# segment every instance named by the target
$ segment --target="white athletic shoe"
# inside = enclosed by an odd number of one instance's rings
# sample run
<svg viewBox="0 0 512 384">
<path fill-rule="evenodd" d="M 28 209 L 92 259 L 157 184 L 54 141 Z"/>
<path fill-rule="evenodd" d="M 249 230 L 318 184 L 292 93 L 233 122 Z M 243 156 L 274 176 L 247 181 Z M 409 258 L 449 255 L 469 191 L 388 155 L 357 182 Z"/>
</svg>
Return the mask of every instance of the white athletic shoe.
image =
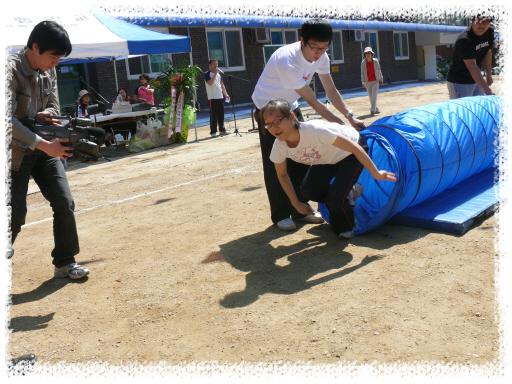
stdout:
<svg viewBox="0 0 512 384">
<path fill-rule="evenodd" d="M 303 217 L 297 220 L 299 220 L 304 221 L 310 223 L 323 223 L 324 221 L 324 220 L 319 212 L 315 212 L 314 215 L 308 215 Z"/>
<path fill-rule="evenodd" d="M 89 274 L 89 270 L 87 268 L 80 265 L 76 263 L 71 263 L 71 264 L 63 266 L 59 268 L 55 267 L 54 274 L 55 277 L 64 277 L 68 276 L 72 279 L 78 279 L 84 277 Z"/>
<path fill-rule="evenodd" d="M 290 231 L 296 229 L 296 225 L 291 218 L 287 218 L 282 220 L 277 223 L 277 227 L 282 230 L 286 231 Z"/>
<path fill-rule="evenodd" d="M 356 199 L 358 198 L 362 195 L 363 191 L 363 187 L 360 183 L 356 183 L 352 188 L 349 193 L 347 197 L 348 200 L 350 205 L 354 208 L 355 208 L 356 204 Z"/>
<path fill-rule="evenodd" d="M 232 132 L 227 130 L 225 131 L 221 131 L 218 133 L 222 136 L 228 135 L 232 133 Z"/>
</svg>

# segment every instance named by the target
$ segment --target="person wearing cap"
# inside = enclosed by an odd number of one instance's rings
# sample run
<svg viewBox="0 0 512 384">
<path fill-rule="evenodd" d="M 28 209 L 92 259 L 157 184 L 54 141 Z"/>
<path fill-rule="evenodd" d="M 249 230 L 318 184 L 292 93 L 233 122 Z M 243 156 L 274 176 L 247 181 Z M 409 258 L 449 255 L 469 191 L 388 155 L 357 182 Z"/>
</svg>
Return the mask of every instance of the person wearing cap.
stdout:
<svg viewBox="0 0 512 384">
<path fill-rule="evenodd" d="M 490 87 L 493 83 L 492 74 L 492 50 L 494 43 L 494 30 L 490 25 L 493 17 L 482 15 L 478 15 L 472 17 L 470 26 L 458 36 L 456 41 L 452 59 L 447 76 L 447 85 L 450 99 L 453 99 L 470 96 L 484 95 L 492 95 L 494 94 Z M 482 65 L 486 75 L 484 80 L 480 68 Z"/>
<path fill-rule="evenodd" d="M 83 117 L 87 116 L 87 108 L 91 103 L 91 96 L 89 92 L 85 89 L 84 89 L 79 92 L 77 103 L 78 105 L 78 117 Z"/>
<path fill-rule="evenodd" d="M 364 58 L 361 64 L 361 77 L 362 85 L 367 91 L 370 99 L 371 105 L 371 114 L 380 113 L 380 111 L 377 105 L 377 97 L 379 86 L 379 82 L 383 85 L 383 78 L 380 66 L 378 60 L 374 58 L 374 53 L 371 47 L 366 47 L 363 54 Z"/>
</svg>

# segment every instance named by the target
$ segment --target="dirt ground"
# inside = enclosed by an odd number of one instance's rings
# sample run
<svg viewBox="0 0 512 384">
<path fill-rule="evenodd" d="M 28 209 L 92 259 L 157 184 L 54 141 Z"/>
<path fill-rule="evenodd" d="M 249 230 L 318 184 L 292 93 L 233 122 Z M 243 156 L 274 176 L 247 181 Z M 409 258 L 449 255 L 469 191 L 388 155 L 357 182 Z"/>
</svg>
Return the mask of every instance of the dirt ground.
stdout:
<svg viewBox="0 0 512 384">
<path fill-rule="evenodd" d="M 462 236 L 432 230 L 387 224 L 378 231 L 347 240 L 337 239 L 328 226 L 300 223 L 297 230 L 286 233 L 272 226 L 263 179 L 258 133 L 245 133 L 252 125 L 250 119 L 236 121 L 243 136 L 210 137 L 208 127 L 198 128 L 199 141 L 195 142 L 192 129 L 187 144 L 174 144 L 131 155 L 121 149 L 106 151 L 113 161 L 84 165 L 71 160 L 67 173 L 75 201 L 81 251 L 76 259 L 91 270 L 89 277 L 75 282 L 67 278 L 54 278 L 50 255 L 53 245 L 52 220 L 38 221 L 52 217 L 51 209 L 32 181 L 29 190 L 27 223 L 17 240 L 13 257 L 8 356 L 36 353 L 41 364 L 106 362 L 111 364 L 207 362 L 234 363 L 353 363 L 440 362 L 474 366 L 498 363 L 499 327 L 495 289 L 497 215 L 489 216 Z M 347 100 L 347 104 L 366 124 L 408 108 L 448 99 L 445 83 L 436 84 L 379 94 L 380 116 L 370 116 L 367 96 Z"/>
</svg>

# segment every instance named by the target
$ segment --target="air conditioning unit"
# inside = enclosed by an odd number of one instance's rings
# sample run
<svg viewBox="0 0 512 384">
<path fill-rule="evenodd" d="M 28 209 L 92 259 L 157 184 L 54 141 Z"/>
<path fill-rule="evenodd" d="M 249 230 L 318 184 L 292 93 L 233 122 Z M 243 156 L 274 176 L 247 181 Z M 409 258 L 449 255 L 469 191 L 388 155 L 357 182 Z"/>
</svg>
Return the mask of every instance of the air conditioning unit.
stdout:
<svg viewBox="0 0 512 384">
<path fill-rule="evenodd" d="M 269 43 L 271 42 L 271 38 L 270 29 L 268 28 L 255 28 L 253 29 L 252 30 L 252 39 L 254 43 Z"/>
<path fill-rule="evenodd" d="M 365 40 L 365 35 L 364 30 L 349 30 L 349 41 L 362 42 L 366 41 Z"/>
</svg>

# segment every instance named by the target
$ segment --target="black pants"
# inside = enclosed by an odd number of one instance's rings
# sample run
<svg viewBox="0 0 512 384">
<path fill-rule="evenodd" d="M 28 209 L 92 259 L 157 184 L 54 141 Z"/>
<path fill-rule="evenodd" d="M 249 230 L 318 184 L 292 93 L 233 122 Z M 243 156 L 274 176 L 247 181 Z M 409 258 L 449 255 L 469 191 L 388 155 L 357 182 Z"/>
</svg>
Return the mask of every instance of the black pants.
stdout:
<svg viewBox="0 0 512 384">
<path fill-rule="evenodd" d="M 266 129 L 260 115 L 260 110 L 256 108 L 255 116 L 258 126 L 262 157 L 263 165 L 264 179 L 271 210 L 271 219 L 274 224 L 284 219 L 289 218 L 297 219 L 305 216 L 296 211 L 282 187 L 278 178 L 274 163 L 270 159 L 270 155 L 275 138 L 270 132 L 262 132 Z M 304 198 L 301 193 L 300 187 L 310 166 L 298 163 L 290 159 L 286 159 L 287 172 L 299 201 L 307 203 L 308 199 Z M 299 121 L 304 121 L 299 107 L 293 111 Z"/>
<path fill-rule="evenodd" d="M 18 171 L 11 171 L 11 184 L 10 188 L 12 213 L 11 220 L 12 243 L 14 243 L 25 221 L 27 210 L 26 200 L 30 176 L 34 179 L 44 197 L 49 201 L 54 213 L 53 228 L 55 246 L 51 254 L 55 266 L 60 267 L 75 262 L 74 256 L 79 253 L 79 244 L 74 212 L 75 205 L 63 165 L 60 159 L 51 157 L 37 149 L 34 154 L 24 156 L 23 161 Z"/>
<path fill-rule="evenodd" d="M 358 179 L 364 168 L 355 155 L 352 154 L 347 157 L 336 164 L 332 164 L 312 165 L 305 178 L 301 186 L 301 192 L 304 197 L 313 201 L 324 203 L 328 209 L 330 225 L 335 234 L 338 235 L 343 232 L 352 230 L 354 226 L 354 215 L 353 208 L 348 202 L 347 197 L 351 189 Z M 360 135 L 359 144 L 368 154 L 368 147 L 364 137 Z M 336 180 L 329 184 L 334 176 Z"/>
<path fill-rule="evenodd" d="M 210 133 L 212 134 L 217 132 L 217 125 L 219 131 L 222 132 L 226 130 L 224 126 L 224 99 L 209 99 L 210 109 Z"/>
</svg>

